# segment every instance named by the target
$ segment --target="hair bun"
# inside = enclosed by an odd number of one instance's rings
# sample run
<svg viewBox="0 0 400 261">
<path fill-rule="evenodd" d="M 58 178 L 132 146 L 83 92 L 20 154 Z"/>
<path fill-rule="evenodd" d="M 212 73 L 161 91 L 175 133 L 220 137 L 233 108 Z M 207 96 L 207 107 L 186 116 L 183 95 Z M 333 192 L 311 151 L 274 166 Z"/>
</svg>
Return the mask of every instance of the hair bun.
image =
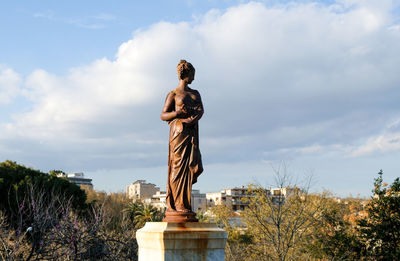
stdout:
<svg viewBox="0 0 400 261">
<path fill-rule="evenodd" d="M 177 66 L 177 70 L 178 76 L 179 79 L 183 79 L 189 75 L 189 73 L 196 71 L 192 64 L 183 59 L 182 58 Z"/>
</svg>

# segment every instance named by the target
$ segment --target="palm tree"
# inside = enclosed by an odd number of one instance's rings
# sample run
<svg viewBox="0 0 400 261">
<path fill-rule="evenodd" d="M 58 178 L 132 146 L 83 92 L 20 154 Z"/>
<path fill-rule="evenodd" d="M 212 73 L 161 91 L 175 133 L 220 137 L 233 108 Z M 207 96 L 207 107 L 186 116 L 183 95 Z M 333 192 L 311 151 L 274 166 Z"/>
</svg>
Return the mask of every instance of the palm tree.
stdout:
<svg viewBox="0 0 400 261">
<path fill-rule="evenodd" d="M 135 212 L 134 223 L 135 221 L 135 227 L 140 228 L 144 226 L 146 222 L 150 222 L 161 221 L 162 217 L 160 211 L 152 206 L 148 204 L 146 205 L 142 205 L 142 207 Z"/>
<path fill-rule="evenodd" d="M 134 221 L 136 214 L 136 212 L 143 208 L 143 204 L 134 202 L 130 202 L 124 210 L 123 208 L 123 211 L 131 221 Z"/>
</svg>

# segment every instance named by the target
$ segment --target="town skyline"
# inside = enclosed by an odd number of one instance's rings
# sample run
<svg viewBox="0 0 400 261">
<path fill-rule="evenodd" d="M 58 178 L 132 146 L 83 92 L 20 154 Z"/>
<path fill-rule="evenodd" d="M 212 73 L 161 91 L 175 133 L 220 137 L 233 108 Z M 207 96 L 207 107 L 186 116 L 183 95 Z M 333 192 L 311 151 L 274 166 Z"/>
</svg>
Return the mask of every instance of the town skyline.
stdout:
<svg viewBox="0 0 400 261">
<path fill-rule="evenodd" d="M 46 172 L 57 169 L 67 172 L 82 172 L 92 179 L 96 189 L 111 192 L 122 191 L 125 185 L 140 178 L 165 187 L 167 176 L 168 125 L 160 120 L 161 109 L 168 91 L 177 85 L 176 66 L 180 59 L 186 59 L 196 67 L 196 77 L 191 87 L 201 92 L 205 113 L 200 122 L 200 148 L 203 157 L 204 171 L 193 188 L 206 192 L 215 191 L 219 188 L 258 183 L 263 186 L 273 185 L 274 167 L 285 161 L 295 180 L 313 173 L 314 179 L 313 190 L 320 191 L 326 189 L 339 196 L 371 196 L 371 184 L 381 168 L 388 184 L 400 175 L 400 138 L 400 77 L 398 73 L 400 36 L 399 1 L 345 0 L 319 1 L 304 0 L 300 1 L 189 1 L 109 3 L 105 1 L 71 1 L 67 3 L 18 1 L 5 3 L 0 11 L 0 22 L 4 39 L 0 45 L 0 161 L 10 160 Z"/>
</svg>

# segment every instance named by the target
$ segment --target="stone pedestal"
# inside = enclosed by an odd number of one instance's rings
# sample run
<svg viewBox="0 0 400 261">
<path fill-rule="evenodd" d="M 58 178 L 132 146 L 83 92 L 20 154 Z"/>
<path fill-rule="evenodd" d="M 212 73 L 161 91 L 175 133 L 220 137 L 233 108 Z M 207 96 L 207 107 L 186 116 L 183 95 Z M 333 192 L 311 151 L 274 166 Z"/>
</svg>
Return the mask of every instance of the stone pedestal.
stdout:
<svg viewBox="0 0 400 261">
<path fill-rule="evenodd" d="M 143 228 L 137 231 L 136 236 L 139 247 L 139 261 L 221 261 L 225 260 L 225 246 L 227 238 L 227 234 L 224 230 L 219 228 L 213 223 L 205 223 L 191 222 L 181 223 L 159 222 L 147 222 Z"/>
</svg>

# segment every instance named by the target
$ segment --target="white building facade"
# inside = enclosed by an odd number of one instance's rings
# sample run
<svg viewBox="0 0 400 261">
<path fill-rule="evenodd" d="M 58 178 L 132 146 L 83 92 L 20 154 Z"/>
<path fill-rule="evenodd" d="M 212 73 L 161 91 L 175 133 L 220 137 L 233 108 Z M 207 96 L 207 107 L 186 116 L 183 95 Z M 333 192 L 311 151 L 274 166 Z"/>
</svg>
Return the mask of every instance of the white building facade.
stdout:
<svg viewBox="0 0 400 261">
<path fill-rule="evenodd" d="M 126 194 L 129 199 L 136 200 L 144 201 L 152 198 L 156 193 L 160 191 L 160 190 L 156 185 L 151 183 L 147 183 L 146 180 L 137 180 L 131 184 L 126 187 Z"/>
<path fill-rule="evenodd" d="M 211 207 L 219 205 L 224 205 L 230 208 L 234 211 L 243 211 L 247 205 L 247 203 L 241 199 L 249 196 L 246 188 L 242 187 L 240 188 L 236 187 L 234 188 L 223 189 L 221 192 L 207 193 L 206 195 L 207 203 L 207 207 Z"/>
<path fill-rule="evenodd" d="M 82 172 L 78 172 L 76 173 L 72 173 L 64 174 L 66 173 L 61 173 L 56 176 L 60 177 L 67 178 L 69 181 L 74 183 L 77 185 L 82 186 L 80 185 L 91 187 L 89 188 L 93 188 L 92 179 L 88 178 L 85 178 L 84 173 Z"/>
</svg>

